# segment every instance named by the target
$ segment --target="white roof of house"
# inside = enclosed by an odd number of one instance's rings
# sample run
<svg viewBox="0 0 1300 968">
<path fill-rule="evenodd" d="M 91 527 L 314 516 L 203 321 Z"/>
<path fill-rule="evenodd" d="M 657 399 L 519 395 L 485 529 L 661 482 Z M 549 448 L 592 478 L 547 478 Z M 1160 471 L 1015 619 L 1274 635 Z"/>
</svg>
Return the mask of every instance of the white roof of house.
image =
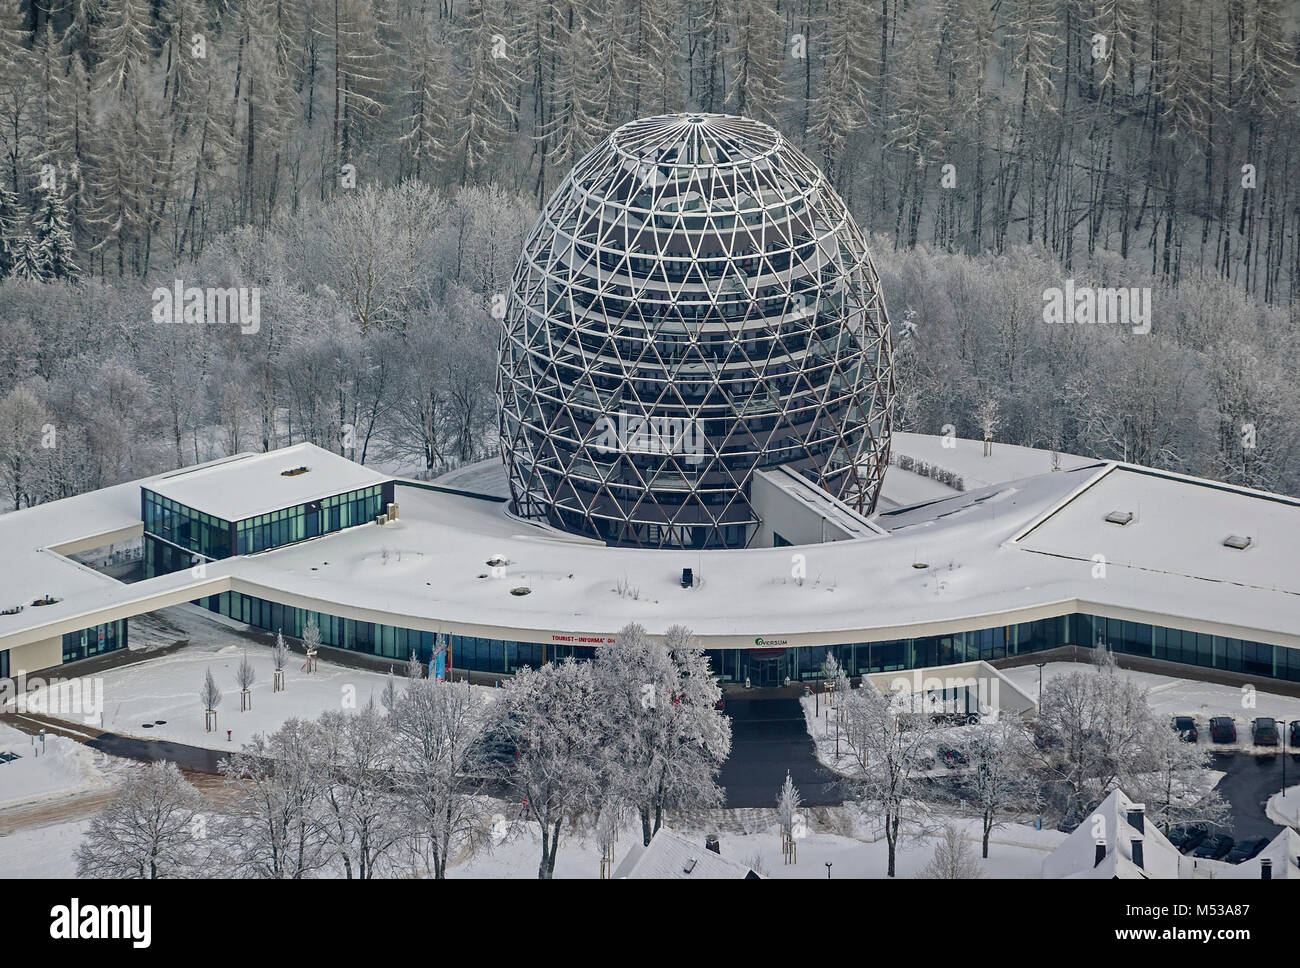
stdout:
<svg viewBox="0 0 1300 968">
<path fill-rule="evenodd" d="M 1133 814 L 1144 809 L 1117 789 L 1106 797 L 1060 845 L 1043 861 L 1043 878 L 1156 879 L 1172 879 L 1190 875 L 1191 864 L 1145 816 L 1140 830 L 1132 819 Z M 1142 866 L 1138 865 L 1134 857 L 1134 840 L 1142 843 Z M 1099 864 L 1095 861 L 1098 841 L 1105 841 L 1105 855 Z"/>
<path fill-rule="evenodd" d="M 150 596 L 207 595 L 230 589 L 348 617 L 407 627 L 545 642 L 609 636 L 632 620 L 658 635 L 678 621 L 694 629 L 706 647 L 746 647 L 758 636 L 797 645 L 877 641 L 996 626 L 1078 611 L 1300 647 L 1300 579 L 1279 566 L 1286 548 L 1300 547 L 1300 501 L 1102 461 L 991 485 L 878 515 L 872 521 L 889 533 L 815 545 L 702 552 L 607 547 L 513 518 L 503 503 L 397 483 L 400 520 L 384 526 L 367 525 L 259 554 L 209 563 L 201 579 L 184 572 L 122 586 L 41 549 L 96 532 L 92 521 L 102 514 L 105 528 L 138 524 L 140 484 L 212 513 L 235 518 L 385 479 L 317 448 L 300 447 L 126 485 L 0 517 L 0 606 L 49 592 L 65 601 L 0 619 L 0 648 L 33 640 L 39 626 L 146 608 Z M 1259 536 L 1259 543 L 1241 553 L 1220 544 L 1229 531 Z M 890 469 L 885 490 L 904 499 L 914 478 Z M 234 484 L 269 480 L 276 497 L 237 493 Z M 1103 521 L 1108 511 L 1131 507 L 1140 513 L 1124 528 Z M 485 561 L 495 554 L 509 559 L 506 579 L 488 578 Z M 281 478 L 278 471 L 303 462 L 315 470 L 297 478 Z M 792 578 L 792 554 L 805 556 L 806 578 Z M 1096 553 L 1107 555 L 1105 577 L 1094 577 Z M 680 587 L 684 567 L 695 570 L 695 588 Z M 996 478 L 997 450 L 983 473 Z M 307 485 L 315 472 L 328 486 Z"/>
<path fill-rule="evenodd" d="M 732 879 L 756 879 L 760 877 L 746 865 L 722 856 L 707 849 L 704 844 L 691 841 L 667 827 L 661 827 L 647 847 L 639 843 L 633 845 L 614 871 L 614 879 L 667 879 L 690 880 Z"/>
<path fill-rule="evenodd" d="M 150 489 L 183 505 L 229 521 L 234 521 L 382 483 L 390 477 L 312 444 L 302 444 L 263 453 L 244 453 L 192 469 L 184 469 L 158 476 L 148 485 Z M 305 466 L 305 473 L 285 477 L 283 472 Z"/>
<path fill-rule="evenodd" d="M 1284 828 L 1256 857 L 1242 863 L 1233 865 L 1223 865 L 1223 870 L 1216 870 L 1215 878 L 1261 879 L 1262 860 L 1267 859 L 1272 861 L 1271 879 L 1300 879 L 1300 833 L 1291 828 Z"/>
</svg>

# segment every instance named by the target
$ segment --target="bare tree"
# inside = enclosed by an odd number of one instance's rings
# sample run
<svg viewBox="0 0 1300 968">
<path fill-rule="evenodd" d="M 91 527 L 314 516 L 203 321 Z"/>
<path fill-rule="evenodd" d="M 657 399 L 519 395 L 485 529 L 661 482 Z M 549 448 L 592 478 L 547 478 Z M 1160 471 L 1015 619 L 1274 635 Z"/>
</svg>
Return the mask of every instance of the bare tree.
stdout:
<svg viewBox="0 0 1300 968">
<path fill-rule="evenodd" d="M 255 670 L 245 651 L 235 673 L 236 681 L 241 690 L 241 712 L 252 709 L 252 704 L 250 688 L 256 680 Z"/>
<path fill-rule="evenodd" d="M 210 669 L 208 669 L 205 676 L 205 681 L 198 695 L 205 711 L 205 731 L 212 731 L 216 726 L 216 710 L 222 699 L 222 694 L 213 677 Z"/>
</svg>

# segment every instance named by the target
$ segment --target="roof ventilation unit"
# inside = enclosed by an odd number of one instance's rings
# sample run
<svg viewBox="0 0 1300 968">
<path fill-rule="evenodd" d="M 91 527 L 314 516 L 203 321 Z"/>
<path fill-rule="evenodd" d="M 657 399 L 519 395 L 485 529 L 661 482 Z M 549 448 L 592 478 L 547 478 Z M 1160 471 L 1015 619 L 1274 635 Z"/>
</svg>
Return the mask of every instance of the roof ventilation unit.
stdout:
<svg viewBox="0 0 1300 968">
<path fill-rule="evenodd" d="M 1125 526 L 1132 522 L 1134 516 L 1131 511 L 1120 511 L 1116 510 L 1111 512 L 1106 515 L 1105 520 L 1110 523 Z"/>
<path fill-rule="evenodd" d="M 1248 536 L 1230 535 L 1222 541 L 1224 546 L 1238 550 L 1245 550 L 1252 545 L 1252 538 Z"/>
</svg>

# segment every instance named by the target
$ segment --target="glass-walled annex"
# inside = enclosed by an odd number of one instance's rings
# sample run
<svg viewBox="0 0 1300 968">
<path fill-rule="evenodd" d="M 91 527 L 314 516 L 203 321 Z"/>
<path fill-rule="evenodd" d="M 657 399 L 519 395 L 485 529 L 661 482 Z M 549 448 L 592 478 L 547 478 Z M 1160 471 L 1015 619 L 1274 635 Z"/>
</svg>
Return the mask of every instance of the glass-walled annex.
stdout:
<svg viewBox="0 0 1300 968">
<path fill-rule="evenodd" d="M 422 664 L 428 664 L 434 653 L 435 633 L 345 618 L 289 606 L 236 592 L 228 592 L 198 600 L 197 604 L 230 618 L 270 632 L 281 631 L 287 636 L 300 638 L 308 620 L 314 618 L 321 633 L 321 641 L 325 645 L 404 662 L 414 653 Z M 592 659 L 595 648 L 557 644 L 544 644 L 458 635 L 442 635 L 437 647 L 450 646 L 455 669 L 509 674 L 524 666 L 535 668 L 547 662 L 567 658 Z"/>
<path fill-rule="evenodd" d="M 393 483 L 387 482 L 231 522 L 209 515 L 142 488 L 142 518 L 144 526 L 144 578 L 150 578 L 192 567 L 205 559 L 221 559 L 237 554 L 256 553 L 373 521 L 393 498 Z"/>
<path fill-rule="evenodd" d="M 65 633 L 62 637 L 62 662 L 67 663 L 126 648 L 128 640 L 127 619 L 120 619 L 75 632 Z"/>
<path fill-rule="evenodd" d="M 788 676 L 793 681 L 818 679 L 827 652 L 831 650 L 850 675 L 931 667 L 978 660 L 993 660 L 1071 645 L 1090 647 L 1104 641 L 1113 651 L 1252 675 L 1300 682 L 1300 650 L 1077 613 L 1049 619 L 947 635 L 867 643 L 801 647 L 706 650 L 716 675 L 729 683 L 749 679 L 754 686 L 777 686 Z M 413 651 L 426 665 L 434 651 L 434 633 L 360 621 L 304 610 L 233 592 L 202 599 L 197 603 L 228 617 L 265 630 L 300 638 L 308 615 L 316 618 L 323 644 L 405 662 Z M 453 668 L 504 674 L 571 656 L 578 659 L 594 658 L 595 648 L 450 635 Z"/>
</svg>

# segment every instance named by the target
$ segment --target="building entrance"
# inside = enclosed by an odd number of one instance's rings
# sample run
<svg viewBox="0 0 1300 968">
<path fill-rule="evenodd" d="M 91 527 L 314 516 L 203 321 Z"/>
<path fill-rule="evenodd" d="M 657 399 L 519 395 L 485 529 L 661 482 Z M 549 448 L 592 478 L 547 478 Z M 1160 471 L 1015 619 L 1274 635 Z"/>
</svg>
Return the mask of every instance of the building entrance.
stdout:
<svg viewBox="0 0 1300 968">
<path fill-rule="evenodd" d="M 783 684 L 786 674 L 785 649 L 768 652 L 750 650 L 749 667 L 749 675 L 752 686 L 762 688 L 779 686 Z"/>
</svg>

